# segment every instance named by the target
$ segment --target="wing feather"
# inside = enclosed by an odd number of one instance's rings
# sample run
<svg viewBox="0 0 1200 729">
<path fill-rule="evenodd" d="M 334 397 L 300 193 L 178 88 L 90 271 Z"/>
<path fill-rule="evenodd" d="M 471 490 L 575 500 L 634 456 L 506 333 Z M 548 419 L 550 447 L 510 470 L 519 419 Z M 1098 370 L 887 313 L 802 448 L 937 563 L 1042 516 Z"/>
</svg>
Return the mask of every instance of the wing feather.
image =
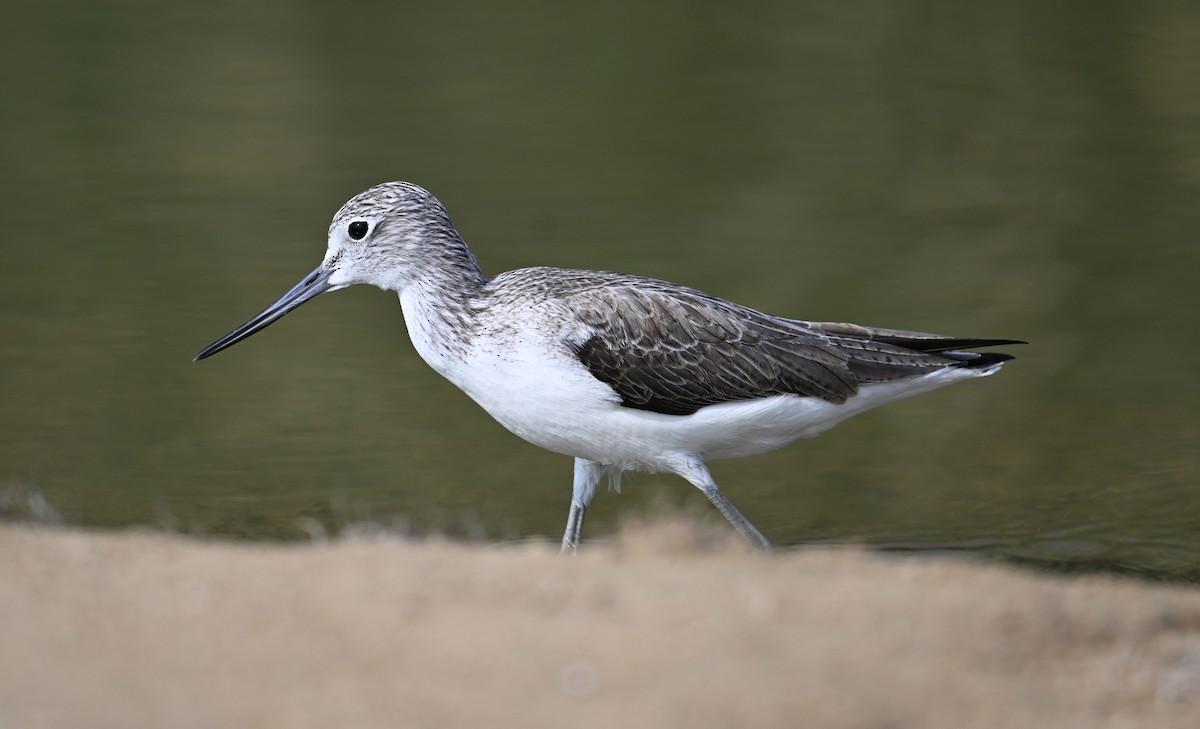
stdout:
<svg viewBox="0 0 1200 729">
<path fill-rule="evenodd" d="M 626 407 L 674 415 L 686 415 L 713 404 L 788 394 L 842 403 L 854 395 L 862 384 L 908 379 L 948 367 L 984 367 L 1011 358 L 1008 354 L 968 352 L 973 347 L 1020 343 L 1013 340 L 963 339 L 940 335 L 829 322 L 812 322 L 776 317 L 675 284 L 623 274 L 545 269 L 523 269 L 524 276 L 553 277 L 557 286 L 572 283 L 569 292 L 556 291 L 561 314 L 583 327 L 571 329 L 565 344 L 594 377 L 610 386 Z"/>
<path fill-rule="evenodd" d="M 856 380 L 847 363 L 848 358 L 817 331 L 683 288 L 648 280 L 641 285 L 625 285 L 587 291 L 589 303 L 580 319 L 591 328 L 590 336 L 572 346 L 577 357 L 597 379 L 613 387 L 627 407 L 683 416 L 711 404 L 785 394 L 819 397 L 840 404 L 857 391 Z"/>
</svg>

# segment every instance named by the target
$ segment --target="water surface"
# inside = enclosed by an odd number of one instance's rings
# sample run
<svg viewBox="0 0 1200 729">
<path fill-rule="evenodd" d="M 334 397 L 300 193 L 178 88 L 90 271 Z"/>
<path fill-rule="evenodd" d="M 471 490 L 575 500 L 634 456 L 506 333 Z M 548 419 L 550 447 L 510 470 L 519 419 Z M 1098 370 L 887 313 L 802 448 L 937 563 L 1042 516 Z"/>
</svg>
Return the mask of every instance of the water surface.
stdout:
<svg viewBox="0 0 1200 729">
<path fill-rule="evenodd" d="M 1200 577 L 1197 396 L 1200 208 L 1200 11 L 1183 4 L 1010 3 L 997 7 L 936 3 L 619 3 L 589 10 L 550 4 L 365 4 L 355 17 L 311 2 L 177 7 L 67 2 L 16 11 L 0 42 L 4 175 L 0 176 L 0 245 L 7 265 L 1 295 L 0 491 L 40 494 L 66 522 L 97 528 L 155 524 L 190 532 L 261 539 L 296 538 L 362 521 L 502 539 L 560 535 L 569 501 L 571 461 L 521 443 L 426 367 L 411 349 L 394 295 L 360 288 L 325 296 L 233 350 L 194 365 L 194 353 L 280 295 L 321 260 L 328 217 L 350 196 L 385 179 L 412 179 L 440 196 L 489 274 L 525 264 L 614 269 L 671 279 L 781 315 L 1032 341 L 1002 374 L 871 412 L 811 441 L 765 456 L 713 465 L 718 483 L 769 536 L 782 544 L 867 542 L 891 549 L 950 551 L 1187 579 Z M 626 514 L 677 504 L 710 516 L 702 497 L 673 476 L 634 476 L 619 497 L 599 494 L 585 534 L 601 538 Z"/>
</svg>

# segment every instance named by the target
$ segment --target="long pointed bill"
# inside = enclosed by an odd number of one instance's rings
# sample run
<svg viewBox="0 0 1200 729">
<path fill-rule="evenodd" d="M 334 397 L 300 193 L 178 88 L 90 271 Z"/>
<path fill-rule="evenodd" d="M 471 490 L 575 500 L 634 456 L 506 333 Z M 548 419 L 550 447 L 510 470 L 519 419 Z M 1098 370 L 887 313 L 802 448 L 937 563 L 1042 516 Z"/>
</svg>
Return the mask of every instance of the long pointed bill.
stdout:
<svg viewBox="0 0 1200 729">
<path fill-rule="evenodd" d="M 265 328 L 299 306 L 331 288 L 329 279 L 333 272 L 323 267 L 319 267 L 286 293 L 276 302 L 236 329 L 207 347 L 197 354 L 193 361 L 199 361 L 227 348 Z"/>
</svg>

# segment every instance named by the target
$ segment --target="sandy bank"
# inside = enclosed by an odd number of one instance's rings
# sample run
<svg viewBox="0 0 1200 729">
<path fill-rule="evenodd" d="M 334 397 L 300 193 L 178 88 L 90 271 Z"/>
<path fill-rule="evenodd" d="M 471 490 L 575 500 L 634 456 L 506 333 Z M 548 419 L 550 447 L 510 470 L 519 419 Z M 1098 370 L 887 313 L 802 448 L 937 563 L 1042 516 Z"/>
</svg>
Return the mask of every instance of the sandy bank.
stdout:
<svg viewBox="0 0 1200 729">
<path fill-rule="evenodd" d="M 635 532 L 572 559 L 560 558 L 549 545 L 497 546 L 364 540 L 293 546 L 216 543 L 165 535 L 88 533 L 0 524 L 0 727 L 606 727 L 1200 727 L 1200 590 L 1105 578 L 1066 578 L 971 562 L 888 558 L 847 550 L 804 550 L 757 558 L 735 545 L 710 545 L 690 527 L 669 523 Z"/>
</svg>

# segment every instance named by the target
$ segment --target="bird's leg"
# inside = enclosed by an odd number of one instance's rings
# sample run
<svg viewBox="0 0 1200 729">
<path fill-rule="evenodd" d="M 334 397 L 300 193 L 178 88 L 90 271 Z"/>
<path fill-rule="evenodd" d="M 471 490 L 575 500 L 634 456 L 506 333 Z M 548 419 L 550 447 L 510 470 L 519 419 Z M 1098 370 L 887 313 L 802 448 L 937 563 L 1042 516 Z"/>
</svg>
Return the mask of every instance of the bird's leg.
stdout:
<svg viewBox="0 0 1200 729">
<path fill-rule="evenodd" d="M 772 547 L 771 543 L 723 493 L 716 484 L 707 468 L 699 458 L 691 457 L 686 460 L 676 472 L 702 491 L 709 500 L 743 537 L 756 549 L 762 551 L 770 551 Z"/>
<path fill-rule="evenodd" d="M 575 553 L 578 548 L 583 521 L 587 508 L 595 493 L 596 487 L 606 470 L 603 465 L 581 458 L 575 458 L 572 500 L 565 532 L 563 537 L 561 553 Z"/>
</svg>

